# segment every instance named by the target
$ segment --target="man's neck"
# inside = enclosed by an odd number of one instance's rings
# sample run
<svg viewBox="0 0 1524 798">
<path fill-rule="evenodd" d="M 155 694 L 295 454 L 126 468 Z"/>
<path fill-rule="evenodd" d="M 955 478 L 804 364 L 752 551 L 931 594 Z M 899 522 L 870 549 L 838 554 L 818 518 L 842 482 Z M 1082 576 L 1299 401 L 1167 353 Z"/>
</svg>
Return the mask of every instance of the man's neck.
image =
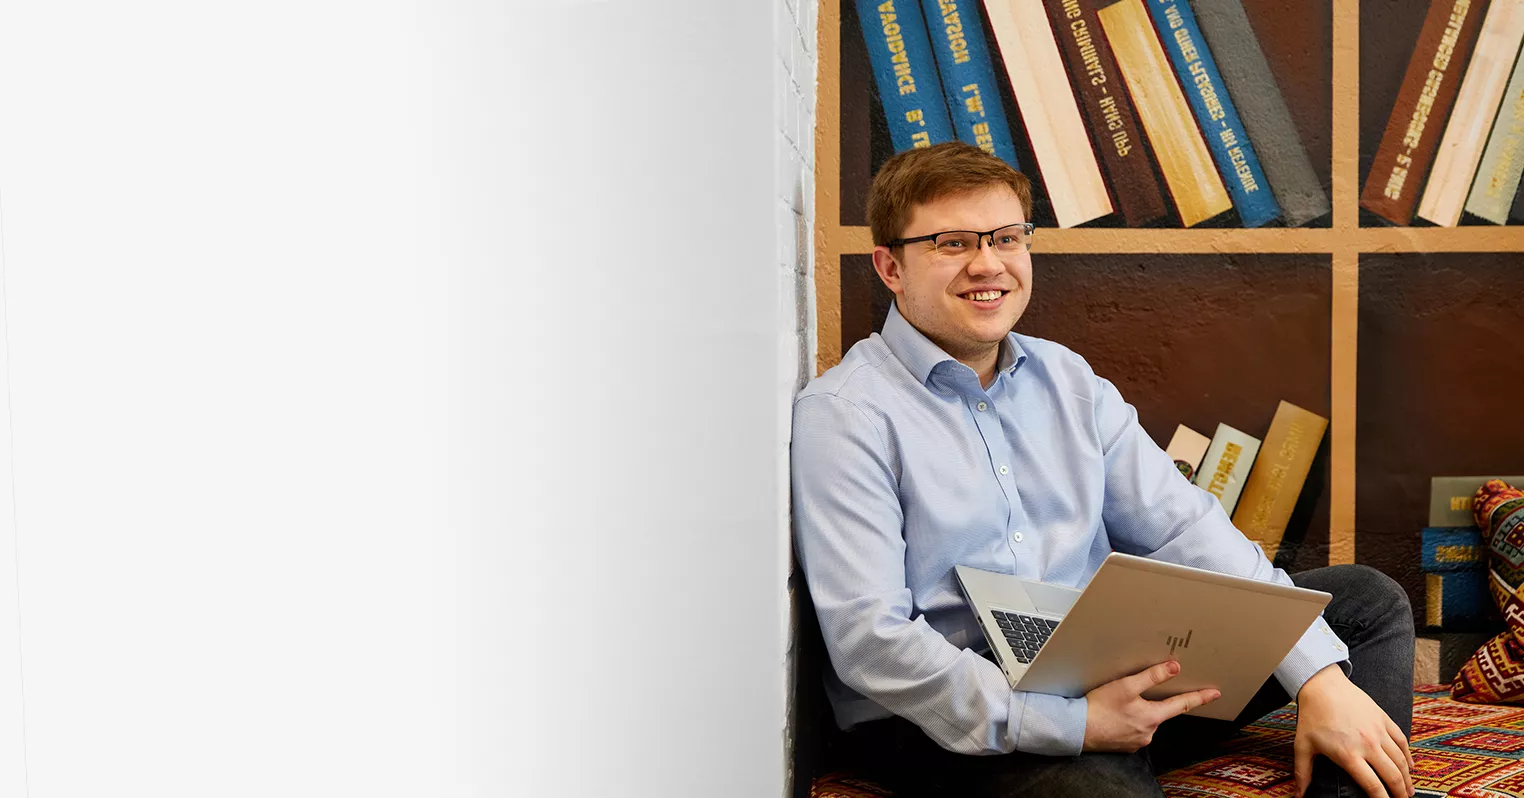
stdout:
<svg viewBox="0 0 1524 798">
<path fill-rule="evenodd" d="M 987 389 L 993 382 L 996 374 L 1001 344 L 998 342 L 976 352 L 957 352 L 949 351 L 944 345 L 942 349 L 959 362 L 973 370 L 978 378 L 982 387 Z"/>
<path fill-rule="evenodd" d="M 998 360 L 999 348 L 998 344 L 986 355 L 982 355 L 974 359 L 967 359 L 959 358 L 959 361 L 970 368 L 976 373 L 982 388 L 988 389 L 995 379 L 996 369 Z"/>
<path fill-rule="evenodd" d="M 980 381 L 981 387 L 986 389 L 994 382 L 1000 350 L 1000 343 L 996 343 L 978 352 L 950 352 L 946 346 L 938 344 L 941 348 L 959 362 L 973 370 Z"/>
</svg>

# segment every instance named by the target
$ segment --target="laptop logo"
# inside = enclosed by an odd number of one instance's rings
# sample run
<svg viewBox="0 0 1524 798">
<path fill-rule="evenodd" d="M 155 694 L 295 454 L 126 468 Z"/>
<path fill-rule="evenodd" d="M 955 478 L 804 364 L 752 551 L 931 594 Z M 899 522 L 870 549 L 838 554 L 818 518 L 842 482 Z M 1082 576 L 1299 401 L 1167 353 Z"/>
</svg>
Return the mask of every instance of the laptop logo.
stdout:
<svg viewBox="0 0 1524 798">
<path fill-rule="evenodd" d="M 1191 637 L 1194 631 L 1189 629 L 1187 635 L 1183 638 L 1172 636 L 1167 637 L 1167 641 L 1170 646 L 1170 652 L 1173 656 L 1177 648 L 1184 649 L 1188 648 Z"/>
</svg>

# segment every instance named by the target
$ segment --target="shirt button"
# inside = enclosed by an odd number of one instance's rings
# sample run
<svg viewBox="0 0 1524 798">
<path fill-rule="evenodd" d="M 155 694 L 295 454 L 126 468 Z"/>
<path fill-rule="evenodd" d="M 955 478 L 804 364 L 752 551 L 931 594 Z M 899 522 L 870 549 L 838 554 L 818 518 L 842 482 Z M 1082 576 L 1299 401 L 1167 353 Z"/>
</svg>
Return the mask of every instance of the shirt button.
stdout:
<svg viewBox="0 0 1524 798">
<path fill-rule="evenodd" d="M 1006 465 L 1001 465 L 998 470 L 1001 475 L 1006 475 L 1009 473 L 1009 469 Z"/>
<path fill-rule="evenodd" d="M 1023 539 L 1023 534 L 1018 530 L 1014 530 L 1011 535 L 1013 542 L 1020 543 Z"/>
<path fill-rule="evenodd" d="M 988 406 L 986 402 L 981 401 L 977 405 L 977 409 L 981 412 L 986 411 Z"/>
</svg>

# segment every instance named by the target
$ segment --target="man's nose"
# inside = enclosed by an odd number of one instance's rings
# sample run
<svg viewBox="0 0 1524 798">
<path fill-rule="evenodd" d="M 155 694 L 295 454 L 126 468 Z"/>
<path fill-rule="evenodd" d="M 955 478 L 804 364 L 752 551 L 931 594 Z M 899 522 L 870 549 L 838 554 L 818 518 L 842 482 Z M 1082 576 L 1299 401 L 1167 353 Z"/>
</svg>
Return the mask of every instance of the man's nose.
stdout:
<svg viewBox="0 0 1524 798">
<path fill-rule="evenodd" d="M 993 242 L 989 236 L 984 236 L 979 241 L 978 250 L 968 268 L 971 273 L 988 274 L 1003 272 L 1005 268 L 1004 263 L 997 257 Z"/>
</svg>

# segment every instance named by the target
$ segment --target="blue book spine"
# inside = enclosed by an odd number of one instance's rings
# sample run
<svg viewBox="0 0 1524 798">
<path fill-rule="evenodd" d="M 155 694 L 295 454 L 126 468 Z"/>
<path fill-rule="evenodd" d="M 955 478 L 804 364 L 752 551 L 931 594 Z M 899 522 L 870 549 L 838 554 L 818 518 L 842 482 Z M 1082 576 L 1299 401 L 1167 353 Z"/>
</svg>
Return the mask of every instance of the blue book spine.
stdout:
<svg viewBox="0 0 1524 798">
<path fill-rule="evenodd" d="M 1280 216 L 1281 210 L 1273 195 L 1246 133 L 1188 4 L 1183 0 L 1148 0 L 1147 6 L 1184 92 L 1244 227 L 1259 227 Z"/>
<path fill-rule="evenodd" d="M 856 6 L 894 147 L 896 152 L 953 140 L 954 136 L 945 99 L 941 90 L 926 26 L 916 0 L 858 0 Z"/>
<path fill-rule="evenodd" d="M 953 127 L 959 139 L 1000 158 L 1016 169 L 1020 169 L 984 35 L 979 0 L 922 0 L 922 6 L 947 100 Z"/>
<path fill-rule="evenodd" d="M 1486 571 L 1459 571 L 1426 575 L 1426 621 L 1429 626 L 1456 630 L 1475 627 L 1487 620 L 1492 611 L 1492 601 L 1487 589 L 1487 581 L 1490 577 Z"/>
<path fill-rule="evenodd" d="M 1486 547 L 1479 529 L 1475 527 L 1453 528 L 1430 527 L 1422 530 L 1422 559 L 1421 570 L 1428 573 L 1481 570 L 1486 568 Z"/>
</svg>

